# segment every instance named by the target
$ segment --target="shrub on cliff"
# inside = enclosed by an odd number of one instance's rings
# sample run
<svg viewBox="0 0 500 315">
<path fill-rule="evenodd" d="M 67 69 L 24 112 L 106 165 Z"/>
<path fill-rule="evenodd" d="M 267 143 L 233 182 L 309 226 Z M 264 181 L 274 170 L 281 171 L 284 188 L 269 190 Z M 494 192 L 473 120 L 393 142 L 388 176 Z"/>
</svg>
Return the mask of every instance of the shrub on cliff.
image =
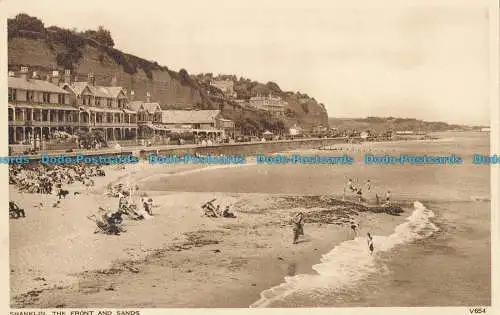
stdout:
<svg viewBox="0 0 500 315">
<path fill-rule="evenodd" d="M 93 30 L 86 30 L 86 31 L 82 33 L 82 35 L 90 39 L 92 39 L 96 41 L 102 45 L 109 47 L 114 47 L 115 45 L 114 41 L 109 30 L 105 30 L 103 26 L 99 26 L 97 31 Z"/>
<path fill-rule="evenodd" d="M 195 80 L 194 81 L 185 69 L 181 69 L 179 72 L 179 78 L 181 85 L 189 86 L 194 88 L 198 88 L 198 85 Z"/>
<path fill-rule="evenodd" d="M 274 82 L 271 81 L 266 84 L 267 88 L 273 92 L 273 94 L 274 94 L 278 95 L 282 93 L 282 91 L 280 87 Z"/>
<path fill-rule="evenodd" d="M 24 36 L 30 34 L 30 32 L 37 33 L 41 35 L 45 34 L 45 29 L 44 24 L 42 21 L 35 17 L 30 16 L 24 13 L 19 13 L 16 17 L 12 19 L 8 19 L 8 31 L 9 37 L 14 36 Z"/>
<path fill-rule="evenodd" d="M 53 48 L 53 43 L 58 43 L 62 44 L 66 47 L 66 51 L 58 52 L 56 59 L 58 65 L 64 68 L 73 70 L 75 65 L 82 58 L 82 54 L 81 49 L 85 44 L 85 40 L 73 32 L 69 30 L 60 28 L 58 27 L 52 26 L 47 29 L 47 42 L 49 46 Z"/>
</svg>

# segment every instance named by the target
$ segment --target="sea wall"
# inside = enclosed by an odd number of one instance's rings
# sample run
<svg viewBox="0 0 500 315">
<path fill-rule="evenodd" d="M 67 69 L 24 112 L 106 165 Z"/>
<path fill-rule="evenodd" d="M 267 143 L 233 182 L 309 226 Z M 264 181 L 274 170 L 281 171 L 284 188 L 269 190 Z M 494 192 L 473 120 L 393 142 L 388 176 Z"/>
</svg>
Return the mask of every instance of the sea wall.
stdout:
<svg viewBox="0 0 500 315">
<path fill-rule="evenodd" d="M 272 141 L 266 142 L 244 143 L 226 144 L 207 146 L 198 146 L 194 145 L 190 146 L 179 146 L 157 147 L 153 149 L 149 149 L 141 150 L 140 153 L 141 158 L 147 158 L 150 154 L 165 155 L 165 156 L 172 155 L 194 154 L 205 155 L 225 155 L 229 156 L 238 155 L 251 156 L 260 153 L 273 153 L 297 149 L 316 149 L 321 147 L 345 142 L 345 138 L 331 138 L 327 139 L 308 139 L 294 140 Z"/>
<path fill-rule="evenodd" d="M 84 156 L 91 156 L 106 155 L 110 156 L 125 155 L 133 155 L 146 160 L 152 154 L 163 155 L 167 156 L 172 155 L 197 154 L 202 155 L 240 155 L 251 156 L 260 153 L 265 154 L 297 149 L 316 149 L 320 147 L 346 142 L 344 138 L 326 138 L 324 139 L 311 139 L 289 140 L 248 143 L 223 144 L 209 146 L 189 145 L 177 145 L 161 146 L 139 149 L 133 148 L 111 149 L 89 150 L 76 150 L 70 153 L 64 153 L 63 156 L 76 156 L 80 154 Z M 41 158 L 41 154 L 28 156 L 32 162 L 38 162 Z M 48 153 L 49 156 L 58 156 L 62 153 Z"/>
</svg>

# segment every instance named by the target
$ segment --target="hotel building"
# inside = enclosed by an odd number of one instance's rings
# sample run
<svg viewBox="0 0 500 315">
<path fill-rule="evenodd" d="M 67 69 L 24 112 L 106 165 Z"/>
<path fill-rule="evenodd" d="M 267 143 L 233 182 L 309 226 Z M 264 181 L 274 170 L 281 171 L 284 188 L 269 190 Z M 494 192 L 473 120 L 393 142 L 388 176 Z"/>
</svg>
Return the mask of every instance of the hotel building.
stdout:
<svg viewBox="0 0 500 315">
<path fill-rule="evenodd" d="M 265 96 L 254 96 L 256 97 L 251 97 L 249 101 L 249 105 L 255 108 L 265 110 L 270 112 L 272 116 L 277 117 L 284 117 L 285 107 L 289 104 L 281 99 L 281 97 Z"/>
<path fill-rule="evenodd" d="M 28 144 L 35 139 L 48 139 L 50 133 L 56 130 L 65 131 L 69 133 L 73 133 L 75 128 L 78 128 L 78 124 L 80 113 L 78 109 L 70 105 L 70 96 L 68 92 L 49 80 L 40 80 L 36 72 L 29 78 L 28 67 L 22 67 L 19 78 L 13 72 L 9 72 L 8 83 L 8 138 L 9 144 Z"/>
<path fill-rule="evenodd" d="M 70 104 L 75 107 L 81 112 L 78 123 L 80 129 L 88 131 L 97 130 L 104 132 L 105 141 L 128 140 L 136 140 L 138 135 L 137 112 L 127 107 L 128 99 L 126 90 L 121 87 L 96 85 L 94 75 L 90 73 L 87 81 L 64 83 L 61 87 L 68 92 L 70 96 Z"/>
</svg>

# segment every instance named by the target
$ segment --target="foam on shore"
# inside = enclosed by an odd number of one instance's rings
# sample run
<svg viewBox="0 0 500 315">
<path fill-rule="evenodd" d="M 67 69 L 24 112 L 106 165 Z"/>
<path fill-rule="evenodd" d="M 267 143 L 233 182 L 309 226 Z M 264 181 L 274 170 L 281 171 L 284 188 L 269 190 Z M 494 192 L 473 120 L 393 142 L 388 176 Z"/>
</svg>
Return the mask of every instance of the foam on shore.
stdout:
<svg viewBox="0 0 500 315">
<path fill-rule="evenodd" d="M 315 291 L 319 292 L 326 291 L 330 294 L 340 289 L 345 289 L 355 285 L 370 275 L 370 274 L 384 272 L 384 267 L 377 263 L 377 257 L 379 253 L 389 251 L 399 245 L 403 245 L 419 239 L 426 238 L 439 229 L 429 220 L 435 215 L 432 211 L 428 209 L 421 203 L 416 200 L 413 212 L 404 222 L 397 226 L 392 234 L 388 236 L 381 236 L 373 235 L 373 240 L 375 247 L 375 253 L 371 256 L 368 250 L 366 237 L 357 237 L 352 240 L 345 241 L 323 256 L 320 263 L 312 267 L 317 274 L 303 274 L 285 278 L 285 282 L 277 286 L 261 292 L 261 298 L 250 306 L 254 308 L 259 307 L 269 307 L 278 302 L 283 301 L 297 293 Z"/>
</svg>

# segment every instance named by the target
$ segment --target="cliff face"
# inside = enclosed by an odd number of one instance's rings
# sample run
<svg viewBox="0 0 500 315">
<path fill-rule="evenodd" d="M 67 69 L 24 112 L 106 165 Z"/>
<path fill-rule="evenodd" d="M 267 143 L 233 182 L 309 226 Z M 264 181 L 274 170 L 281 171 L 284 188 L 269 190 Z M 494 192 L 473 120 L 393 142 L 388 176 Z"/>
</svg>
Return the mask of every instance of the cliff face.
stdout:
<svg viewBox="0 0 500 315">
<path fill-rule="evenodd" d="M 287 95 L 284 99 L 288 102 L 291 112 L 288 116 L 289 123 L 294 123 L 306 129 L 306 130 L 311 128 L 315 126 L 320 126 L 327 127 L 329 124 L 327 111 L 323 104 L 318 103 L 315 99 L 309 98 L 305 98 L 301 97 L 296 94 Z"/>
<path fill-rule="evenodd" d="M 72 72 L 72 81 L 77 77 L 79 81 L 86 81 L 88 73 L 92 72 L 96 79 L 96 84 L 124 86 L 128 91 L 135 90 L 135 100 L 145 100 L 147 91 L 151 94 L 151 99 L 161 104 L 164 109 L 182 108 L 196 108 L 207 109 L 222 108 L 226 117 L 236 119 L 245 115 L 251 119 L 256 116 L 245 109 L 232 106 L 230 100 L 215 100 L 209 92 L 207 86 L 202 85 L 185 71 L 175 72 L 156 63 L 123 53 L 115 49 L 103 46 L 89 39 L 83 39 L 66 30 L 56 28 L 51 32 L 49 28 L 43 33 L 11 34 L 9 28 L 8 51 L 9 70 L 18 71 L 21 65 L 30 67 L 30 70 L 37 70 L 42 78 L 53 70 L 64 70 L 70 68 Z M 286 111 L 285 125 L 297 124 L 307 130 L 319 125 L 328 126 L 328 119 L 325 107 L 312 98 L 296 93 L 281 91 L 275 83 L 264 84 L 254 82 L 245 92 L 249 95 L 264 92 L 271 92 L 280 96 L 289 103 L 289 107 Z"/>
<path fill-rule="evenodd" d="M 86 45 L 80 49 L 82 56 L 72 72 L 72 80 L 76 77 L 81 81 L 87 80 L 88 73 L 94 73 L 97 83 L 103 85 L 111 85 L 114 78 L 116 78 L 116 85 L 125 87 L 129 91 L 134 90 L 136 99 L 144 100 L 148 91 L 151 95 L 151 99 L 160 103 L 183 108 L 202 104 L 202 99 L 199 90 L 190 86 L 183 86 L 178 78 L 173 78 L 169 70 L 151 70 L 152 78 L 148 78 L 145 70 L 138 68 L 135 74 L 126 73 L 123 66 L 119 64 L 107 54 L 96 47 Z M 31 69 L 36 70 L 42 73 L 57 69 L 64 70 L 57 62 L 57 54 L 67 53 L 67 49 L 64 45 L 58 44 L 49 45 L 45 40 L 19 37 L 15 37 L 8 40 L 8 47 L 9 69 L 18 70 L 20 65 L 29 65 Z"/>
</svg>

